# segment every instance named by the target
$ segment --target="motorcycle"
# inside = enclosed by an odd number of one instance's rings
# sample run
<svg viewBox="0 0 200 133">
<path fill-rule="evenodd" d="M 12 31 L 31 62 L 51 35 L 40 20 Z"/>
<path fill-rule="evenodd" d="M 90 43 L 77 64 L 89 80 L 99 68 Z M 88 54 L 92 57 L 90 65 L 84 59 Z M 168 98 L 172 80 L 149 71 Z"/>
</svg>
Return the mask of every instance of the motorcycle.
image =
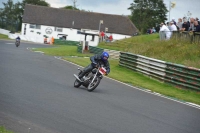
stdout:
<svg viewBox="0 0 200 133">
<path fill-rule="evenodd" d="M 20 44 L 20 40 L 18 39 L 17 38 L 15 43 L 16 47 L 18 47 Z"/>
<path fill-rule="evenodd" d="M 86 73 L 83 77 L 81 81 L 78 77 L 82 72 L 84 71 L 82 70 L 78 68 L 78 69 L 80 72 L 79 71 L 78 76 L 75 73 L 74 76 L 76 79 L 74 83 L 74 87 L 78 88 L 79 87 L 82 85 L 87 88 L 88 91 L 90 92 L 94 90 L 99 84 L 101 80 L 106 73 L 106 69 L 101 65 L 97 65 L 99 66 L 95 68 L 90 72 Z"/>
</svg>

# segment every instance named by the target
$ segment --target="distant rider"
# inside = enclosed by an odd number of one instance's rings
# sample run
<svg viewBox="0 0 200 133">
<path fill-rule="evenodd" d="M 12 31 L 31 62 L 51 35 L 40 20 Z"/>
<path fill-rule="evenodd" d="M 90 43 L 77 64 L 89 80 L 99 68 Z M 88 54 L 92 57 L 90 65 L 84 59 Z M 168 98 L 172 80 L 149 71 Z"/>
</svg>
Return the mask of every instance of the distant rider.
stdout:
<svg viewBox="0 0 200 133">
<path fill-rule="evenodd" d="M 20 44 L 20 40 L 21 40 L 19 36 L 16 38 L 16 41 L 19 41 Z"/>
<path fill-rule="evenodd" d="M 84 68 L 82 73 L 79 75 L 79 79 L 81 80 L 83 76 L 87 73 L 91 71 L 96 67 L 99 67 L 96 65 L 101 64 L 103 64 L 106 69 L 106 74 L 107 76 L 110 72 L 110 67 L 108 59 L 109 58 L 109 54 L 106 52 L 102 52 L 101 54 L 97 54 L 93 56 L 90 57 L 90 59 L 92 63 L 88 65 L 88 66 Z"/>
</svg>

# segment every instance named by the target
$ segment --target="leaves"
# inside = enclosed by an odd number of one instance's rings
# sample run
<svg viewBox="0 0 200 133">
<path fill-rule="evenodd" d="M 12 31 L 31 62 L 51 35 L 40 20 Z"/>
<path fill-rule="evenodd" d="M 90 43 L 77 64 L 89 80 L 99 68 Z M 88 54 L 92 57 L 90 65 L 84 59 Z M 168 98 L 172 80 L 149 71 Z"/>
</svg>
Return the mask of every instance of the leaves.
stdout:
<svg viewBox="0 0 200 133">
<path fill-rule="evenodd" d="M 168 11 L 163 1 L 164 0 L 134 0 L 134 2 L 129 5 L 131 5 L 128 9 L 132 11 L 131 19 L 136 26 L 142 33 L 146 33 L 147 29 L 154 27 L 156 27 L 156 25 L 167 20 L 166 15 L 166 14 Z"/>
<path fill-rule="evenodd" d="M 30 4 L 44 6 L 50 6 L 50 4 L 46 2 L 44 1 L 46 0 L 24 0 L 21 2 L 14 3 L 13 0 L 9 0 L 6 2 L 2 2 L 2 3 L 4 7 L 2 8 L 0 8 L 0 28 L 6 29 L 11 31 L 13 32 L 21 30 L 22 21 L 23 13 L 25 6 L 25 4 Z"/>
</svg>

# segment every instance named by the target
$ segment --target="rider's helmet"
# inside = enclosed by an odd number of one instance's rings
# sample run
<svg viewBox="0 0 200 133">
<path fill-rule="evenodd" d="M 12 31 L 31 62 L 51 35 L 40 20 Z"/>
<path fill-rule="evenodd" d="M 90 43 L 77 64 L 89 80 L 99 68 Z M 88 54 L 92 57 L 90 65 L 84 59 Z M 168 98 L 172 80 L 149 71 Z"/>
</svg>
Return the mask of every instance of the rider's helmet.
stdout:
<svg viewBox="0 0 200 133">
<path fill-rule="evenodd" d="M 101 56 L 101 58 L 103 61 L 107 61 L 109 57 L 109 56 L 108 52 L 103 52 Z"/>
</svg>

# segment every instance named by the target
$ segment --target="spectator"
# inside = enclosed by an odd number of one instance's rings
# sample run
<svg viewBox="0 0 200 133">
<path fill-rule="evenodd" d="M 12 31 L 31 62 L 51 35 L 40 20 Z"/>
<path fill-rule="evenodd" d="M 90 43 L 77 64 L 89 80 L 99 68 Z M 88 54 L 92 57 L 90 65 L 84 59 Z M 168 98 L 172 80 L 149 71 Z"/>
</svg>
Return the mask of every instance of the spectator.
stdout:
<svg viewBox="0 0 200 133">
<path fill-rule="evenodd" d="M 167 26 L 170 31 L 171 26 L 170 28 L 170 24 L 171 23 L 167 22 Z"/>
<path fill-rule="evenodd" d="M 151 33 L 151 29 L 150 27 L 147 31 L 147 34 L 151 34 L 152 32 Z"/>
<path fill-rule="evenodd" d="M 51 40 L 51 44 L 54 44 L 54 37 L 52 36 Z"/>
<path fill-rule="evenodd" d="M 177 31 L 177 27 L 175 25 L 173 21 L 171 21 L 170 24 L 170 31 Z"/>
<path fill-rule="evenodd" d="M 110 42 L 113 41 L 113 37 L 112 34 L 110 34 L 109 39 Z"/>
<path fill-rule="evenodd" d="M 44 44 L 47 44 L 47 38 L 45 36 L 44 40 Z"/>
<path fill-rule="evenodd" d="M 198 18 L 196 16 L 196 21 L 198 21 L 199 26 L 200 24 L 200 22 Z"/>
<path fill-rule="evenodd" d="M 182 29 L 181 27 L 180 31 L 188 31 L 189 27 L 187 23 L 187 20 L 185 19 L 183 19 L 184 23 L 182 25 Z"/>
<path fill-rule="evenodd" d="M 102 30 L 101 32 L 101 41 L 104 41 L 105 37 L 105 34 Z"/>
<path fill-rule="evenodd" d="M 152 27 L 152 33 L 156 33 L 156 31 L 154 27 Z"/>
<path fill-rule="evenodd" d="M 200 25 L 199 25 L 197 20 L 195 21 L 194 22 L 195 29 L 194 32 L 200 32 Z"/>
<path fill-rule="evenodd" d="M 181 28 L 182 30 L 182 23 L 183 25 L 182 20 L 180 17 L 178 20 L 177 26 L 179 31 Z"/>
<path fill-rule="evenodd" d="M 190 18 L 190 24 L 189 29 L 190 31 L 194 31 L 194 27 L 195 29 L 194 25 L 194 21 L 195 19 L 194 18 Z"/>
<path fill-rule="evenodd" d="M 172 22 L 174 22 L 174 25 L 176 25 L 175 17 L 174 19 L 173 17 Z"/>
<path fill-rule="evenodd" d="M 164 33 L 166 38 L 164 39 L 169 40 L 171 36 L 171 32 L 170 31 L 164 23 L 161 23 L 160 26 L 160 34 L 162 35 Z"/>
</svg>

